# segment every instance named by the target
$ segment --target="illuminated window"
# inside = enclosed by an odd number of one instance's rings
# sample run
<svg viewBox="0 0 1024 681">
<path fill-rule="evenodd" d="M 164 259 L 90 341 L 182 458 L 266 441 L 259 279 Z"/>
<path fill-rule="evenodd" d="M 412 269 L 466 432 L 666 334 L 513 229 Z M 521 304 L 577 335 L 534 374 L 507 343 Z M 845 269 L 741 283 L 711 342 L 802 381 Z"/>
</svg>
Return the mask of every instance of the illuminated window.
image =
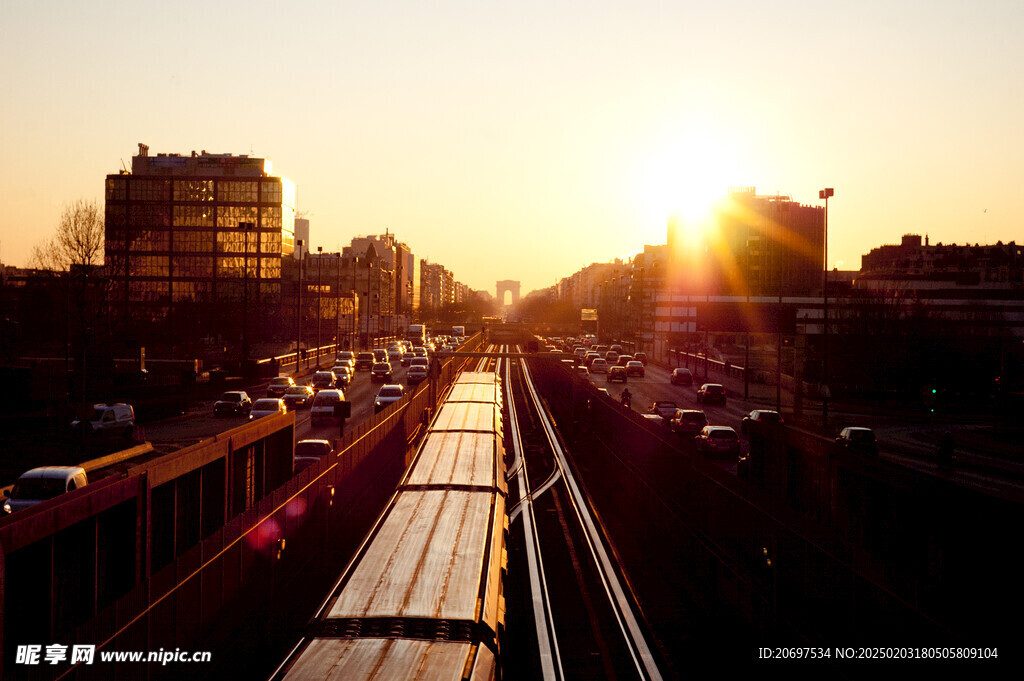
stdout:
<svg viewBox="0 0 1024 681">
<path fill-rule="evenodd" d="M 179 202 L 210 202 L 214 200 L 214 182 L 211 180 L 180 180 L 174 182 L 174 201 Z"/>
<path fill-rule="evenodd" d="M 270 229 L 280 231 L 282 227 L 282 210 L 280 206 L 273 206 L 271 207 L 265 207 L 261 208 L 261 220 L 260 225 L 262 229 Z"/>
<path fill-rule="evenodd" d="M 224 228 L 233 228 L 237 227 L 239 222 L 249 222 L 256 223 L 258 216 L 258 209 L 254 206 L 219 206 L 217 209 L 217 226 Z"/>
<path fill-rule="evenodd" d="M 256 254 L 259 237 L 259 233 L 252 231 L 243 231 L 227 231 L 217 232 L 217 251 L 221 253 L 243 253 L 247 251 L 252 254 Z"/>
<path fill-rule="evenodd" d="M 262 195 L 261 199 L 263 203 L 269 203 L 280 204 L 282 201 L 282 184 L 280 180 L 262 181 Z"/>
<path fill-rule="evenodd" d="M 281 276 L 281 262 L 279 258 L 260 258 L 260 277 L 267 279 L 279 279 Z"/>
<path fill-rule="evenodd" d="M 212 227 L 214 224 L 214 215 L 213 208 L 208 206 L 175 205 L 173 208 L 175 226 L 201 227 Z"/>
</svg>

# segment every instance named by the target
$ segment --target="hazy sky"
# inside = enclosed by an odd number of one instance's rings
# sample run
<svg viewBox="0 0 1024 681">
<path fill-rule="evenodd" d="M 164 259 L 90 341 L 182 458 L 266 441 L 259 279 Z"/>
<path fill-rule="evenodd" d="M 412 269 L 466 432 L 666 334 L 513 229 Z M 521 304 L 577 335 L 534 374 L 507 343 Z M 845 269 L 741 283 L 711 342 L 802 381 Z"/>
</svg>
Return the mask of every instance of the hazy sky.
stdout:
<svg viewBox="0 0 1024 681">
<path fill-rule="evenodd" d="M 629 255 L 649 243 L 664 243 L 666 216 L 698 191 L 722 196 L 730 184 L 817 204 L 817 190 L 830 185 L 829 263 L 857 270 L 861 255 L 908 232 L 929 233 L 932 242 L 1005 242 L 1024 238 L 1024 1 L 698 2 L 601 1 L 321 2 L 203 1 L 166 2 L 5 0 L 0 31 L 0 260 L 26 265 L 33 246 L 52 234 L 62 204 L 82 197 L 102 201 L 104 176 L 130 163 L 140 141 L 156 152 L 250 153 L 272 159 L 275 171 L 296 182 L 298 209 L 310 213 L 313 245 L 335 250 L 356 235 L 392 230 L 420 256 L 445 265 L 469 286 L 493 291 L 496 279 L 521 279 L 524 292 L 551 284 L 587 264 Z"/>
</svg>

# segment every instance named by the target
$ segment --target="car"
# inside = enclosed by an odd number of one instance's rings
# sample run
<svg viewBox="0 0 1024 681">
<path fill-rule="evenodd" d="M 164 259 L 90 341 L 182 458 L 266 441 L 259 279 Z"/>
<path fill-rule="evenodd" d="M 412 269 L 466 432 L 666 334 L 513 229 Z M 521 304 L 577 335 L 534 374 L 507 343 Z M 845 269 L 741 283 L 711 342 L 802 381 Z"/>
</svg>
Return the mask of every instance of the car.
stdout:
<svg viewBox="0 0 1024 681">
<path fill-rule="evenodd" d="M 336 365 L 343 364 L 347 365 L 354 370 L 355 366 L 355 354 L 351 351 L 343 351 L 338 353 L 335 363 Z"/>
<path fill-rule="evenodd" d="M 5 500 L 4 511 L 9 514 L 82 487 L 88 484 L 86 471 L 82 467 L 72 466 L 45 466 L 32 469 L 22 474 L 15 483 L 12 489 L 4 491 Z"/>
<path fill-rule="evenodd" d="M 313 375 L 311 383 L 312 388 L 316 392 L 323 389 L 330 389 L 336 387 L 336 376 L 332 371 L 326 370 L 328 371 L 316 371 Z"/>
<path fill-rule="evenodd" d="M 585 380 L 590 380 L 590 373 L 589 369 L 585 366 L 575 366 L 576 375 Z"/>
<path fill-rule="evenodd" d="M 872 429 L 865 427 L 846 427 L 841 430 L 839 435 L 834 439 L 837 446 L 848 451 L 864 453 L 877 456 L 879 452 L 877 443 L 877 439 Z"/>
<path fill-rule="evenodd" d="M 134 434 L 134 410 L 131 405 L 119 402 L 114 404 L 98 403 L 93 405 L 91 414 L 87 418 L 71 421 L 71 429 L 83 437 L 106 436 L 121 436 L 129 440 Z"/>
<path fill-rule="evenodd" d="M 214 404 L 214 417 L 233 415 L 247 416 L 252 406 L 252 400 L 245 391 L 230 391 L 222 394 Z"/>
<path fill-rule="evenodd" d="M 726 390 L 721 384 L 707 383 L 701 386 L 697 392 L 697 402 L 703 404 L 708 404 L 717 403 L 723 406 L 726 406 Z"/>
<path fill-rule="evenodd" d="M 356 355 L 355 370 L 358 371 L 370 371 L 375 361 L 373 353 L 369 352 L 360 352 Z"/>
<path fill-rule="evenodd" d="M 751 432 L 755 426 L 754 424 L 763 425 L 782 425 L 784 422 L 782 415 L 778 412 L 773 410 L 753 410 L 744 416 L 741 422 L 741 432 L 746 433 Z"/>
<path fill-rule="evenodd" d="M 624 354 L 620 354 L 617 359 L 615 363 L 620 366 L 627 366 L 628 363 L 633 360 L 632 355 Z"/>
<path fill-rule="evenodd" d="M 347 365 L 333 369 L 336 376 L 336 381 L 335 383 L 336 387 L 346 387 L 350 384 L 354 374 L 354 370 Z"/>
<path fill-rule="evenodd" d="M 249 419 L 254 420 L 275 414 L 286 413 L 287 409 L 283 398 L 261 398 L 254 402 L 249 414 Z"/>
<path fill-rule="evenodd" d="M 598 357 L 592 360 L 589 365 L 589 369 L 591 373 L 608 373 L 608 364 L 605 359 Z"/>
<path fill-rule="evenodd" d="M 409 386 L 420 383 L 428 377 L 428 369 L 427 365 L 423 364 L 421 365 L 414 365 L 409 367 L 406 376 L 406 381 Z"/>
<path fill-rule="evenodd" d="M 574 348 L 573 353 L 581 363 L 587 354 L 586 348 L 581 346 Z"/>
<path fill-rule="evenodd" d="M 645 368 L 642 362 L 635 360 L 631 360 L 626 363 L 625 368 L 627 375 L 634 376 L 645 377 Z"/>
<path fill-rule="evenodd" d="M 648 358 L 646 352 L 635 352 L 633 356 L 634 359 L 642 362 L 646 366 L 648 362 Z"/>
<path fill-rule="evenodd" d="M 675 413 L 669 420 L 669 426 L 672 431 L 677 433 L 682 437 L 692 437 L 697 436 L 708 423 L 706 416 L 703 411 L 686 409 L 677 409 Z"/>
<path fill-rule="evenodd" d="M 387 354 L 388 361 L 397 361 L 401 362 L 404 357 L 404 352 L 396 346 L 388 349 Z"/>
<path fill-rule="evenodd" d="M 382 362 L 375 362 L 371 369 L 371 381 L 381 381 L 386 383 L 392 381 L 392 369 L 390 363 L 386 361 Z"/>
<path fill-rule="evenodd" d="M 670 376 L 670 383 L 676 385 L 691 386 L 693 383 L 693 377 L 691 371 L 686 368 L 674 368 Z"/>
<path fill-rule="evenodd" d="M 659 414 L 647 413 L 640 415 L 645 419 L 660 426 L 665 426 L 666 420 Z"/>
<path fill-rule="evenodd" d="M 287 389 L 296 385 L 293 378 L 288 376 L 279 376 L 272 379 L 267 389 L 267 397 L 283 397 Z"/>
<path fill-rule="evenodd" d="M 647 410 L 647 414 L 656 414 L 668 421 L 676 412 L 679 407 L 676 403 L 671 400 L 659 400 L 651 404 L 651 408 Z"/>
<path fill-rule="evenodd" d="M 311 425 L 315 425 L 321 422 L 326 421 L 331 423 L 336 422 L 335 411 L 335 405 L 345 400 L 345 396 L 343 391 L 338 389 L 325 389 L 318 392 L 313 399 L 312 405 L 310 408 L 310 413 Z"/>
<path fill-rule="evenodd" d="M 374 413 L 378 413 L 394 402 L 401 400 L 404 395 L 404 387 L 398 384 L 386 384 L 381 387 L 374 401 Z"/>
<path fill-rule="evenodd" d="M 315 393 L 314 389 L 310 386 L 295 386 L 287 390 L 283 398 L 285 404 L 288 409 L 293 410 L 305 408 L 309 408 Z"/>
<path fill-rule="evenodd" d="M 695 439 L 695 446 L 697 451 L 709 456 L 723 454 L 735 456 L 738 460 L 740 454 L 740 441 L 738 435 L 732 427 L 714 425 L 705 425 Z"/>
<path fill-rule="evenodd" d="M 607 382 L 612 382 L 619 381 L 623 383 L 626 383 L 628 379 L 628 375 L 625 367 L 619 366 L 612 366 L 608 369 L 607 376 Z"/>
<path fill-rule="evenodd" d="M 616 364 L 620 353 L 610 350 L 604 354 L 604 358 L 610 366 Z"/>
<path fill-rule="evenodd" d="M 622 354 L 623 352 L 623 346 L 620 344 L 615 343 L 617 344 L 612 344 L 609 349 L 616 352 L 617 353 Z"/>
<path fill-rule="evenodd" d="M 293 458 L 293 475 L 316 463 L 325 455 L 333 453 L 333 448 L 329 440 L 318 439 L 307 439 L 299 441 L 295 444 Z"/>
<path fill-rule="evenodd" d="M 375 364 L 376 363 L 385 362 L 389 362 L 388 354 L 386 350 L 379 348 L 372 351 Z"/>
</svg>

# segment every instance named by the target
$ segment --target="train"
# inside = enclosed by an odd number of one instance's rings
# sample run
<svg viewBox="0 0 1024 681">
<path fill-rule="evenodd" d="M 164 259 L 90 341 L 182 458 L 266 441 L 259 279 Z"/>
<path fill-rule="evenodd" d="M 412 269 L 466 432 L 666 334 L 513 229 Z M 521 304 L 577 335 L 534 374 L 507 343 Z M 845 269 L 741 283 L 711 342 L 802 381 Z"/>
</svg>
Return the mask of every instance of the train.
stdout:
<svg viewBox="0 0 1024 681">
<path fill-rule="evenodd" d="M 409 681 L 444 678 L 483 681 L 498 679 L 505 614 L 504 584 L 507 567 L 508 526 L 500 378 L 496 372 L 462 372 L 439 407 L 409 467 L 385 509 L 319 609 L 303 637 L 272 676 L 273 680 L 342 679 L 349 681 L 402 678 Z"/>
</svg>

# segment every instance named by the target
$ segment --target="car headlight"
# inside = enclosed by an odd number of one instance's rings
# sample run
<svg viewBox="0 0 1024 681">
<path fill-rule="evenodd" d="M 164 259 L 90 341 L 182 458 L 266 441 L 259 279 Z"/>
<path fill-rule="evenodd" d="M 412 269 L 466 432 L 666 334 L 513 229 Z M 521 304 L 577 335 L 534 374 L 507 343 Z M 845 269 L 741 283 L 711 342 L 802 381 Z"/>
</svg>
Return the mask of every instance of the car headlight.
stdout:
<svg viewBox="0 0 1024 681">
<path fill-rule="evenodd" d="M 8 514 L 12 514 L 12 508 L 10 502 L 5 502 L 3 508 L 4 512 Z"/>
</svg>

